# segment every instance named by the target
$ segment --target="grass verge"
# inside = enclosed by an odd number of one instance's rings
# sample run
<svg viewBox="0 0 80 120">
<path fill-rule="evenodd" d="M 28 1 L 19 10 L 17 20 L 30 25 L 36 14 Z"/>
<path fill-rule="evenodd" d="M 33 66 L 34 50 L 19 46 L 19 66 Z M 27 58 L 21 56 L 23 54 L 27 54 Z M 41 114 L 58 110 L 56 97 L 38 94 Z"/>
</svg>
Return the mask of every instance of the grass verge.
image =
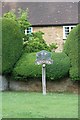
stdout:
<svg viewBox="0 0 80 120">
<path fill-rule="evenodd" d="M 30 92 L 32 93 L 26 92 L 3 92 L 2 95 L 2 99 L 3 103 L 2 108 L 3 118 L 78 118 L 78 96 L 77 94 L 63 93 L 65 94 L 61 93 L 62 94 L 56 93 L 47 93 L 47 95 L 45 96 L 42 95 L 42 93 L 38 93 Z"/>
</svg>

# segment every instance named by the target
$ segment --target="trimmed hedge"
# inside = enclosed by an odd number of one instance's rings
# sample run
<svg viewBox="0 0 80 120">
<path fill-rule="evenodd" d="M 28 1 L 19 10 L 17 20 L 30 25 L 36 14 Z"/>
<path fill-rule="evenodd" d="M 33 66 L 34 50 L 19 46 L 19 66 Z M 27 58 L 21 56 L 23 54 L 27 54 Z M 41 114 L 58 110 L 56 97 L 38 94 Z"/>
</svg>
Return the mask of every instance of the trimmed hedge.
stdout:
<svg viewBox="0 0 80 120">
<path fill-rule="evenodd" d="M 0 74 L 2 74 L 2 20 L 0 18 Z"/>
<path fill-rule="evenodd" d="M 3 20 L 2 18 L 2 72 L 3 74 L 7 74 L 11 72 L 15 63 L 16 63 L 20 56 L 22 52 L 23 43 L 22 38 L 22 34 L 19 26 L 17 22 L 11 19 L 4 18 Z"/>
<path fill-rule="evenodd" d="M 39 65 L 35 65 L 36 55 L 36 53 L 24 53 L 20 60 L 18 62 L 13 70 L 13 76 L 15 79 L 19 79 L 23 80 L 25 77 L 25 79 L 30 78 L 34 78 L 32 77 L 37 78 L 41 78 L 42 74 L 42 70 L 41 70 L 42 68 L 41 67 L 43 66 Z M 69 68 L 70 66 L 69 62 L 69 58 L 67 57 L 65 53 L 52 53 L 52 58 L 54 61 L 55 62 L 51 65 L 47 65 L 46 70 L 47 68 L 46 72 L 47 70 L 47 78 L 50 80 L 54 80 L 62 78 L 67 75 L 68 75 Z"/>
<path fill-rule="evenodd" d="M 70 78 L 73 80 L 80 80 L 80 73 L 79 75 L 80 67 L 80 61 L 79 63 L 80 59 L 80 24 L 78 25 L 76 25 L 78 26 L 74 28 L 70 33 L 68 37 L 64 46 L 64 52 L 68 55 L 70 59 L 70 63 L 71 67 L 70 68 L 70 73 L 69 71 L 70 75 Z"/>
</svg>

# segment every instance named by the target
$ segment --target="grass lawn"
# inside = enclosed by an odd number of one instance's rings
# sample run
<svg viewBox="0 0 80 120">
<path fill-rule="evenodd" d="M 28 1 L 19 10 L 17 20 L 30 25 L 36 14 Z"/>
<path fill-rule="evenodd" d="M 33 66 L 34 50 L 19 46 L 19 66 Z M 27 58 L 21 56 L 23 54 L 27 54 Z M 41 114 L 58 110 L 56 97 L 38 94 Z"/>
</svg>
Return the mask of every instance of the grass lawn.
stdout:
<svg viewBox="0 0 80 120">
<path fill-rule="evenodd" d="M 32 93 L 22 92 L 3 92 L 2 95 L 2 101 L 3 103 L 2 108 L 3 118 L 78 118 L 78 96 L 77 94 L 63 93 L 65 94 L 61 93 L 60 94 L 58 93 L 47 93 L 47 95 L 45 96 L 42 95 L 42 93 L 38 93 L 30 92 Z"/>
</svg>

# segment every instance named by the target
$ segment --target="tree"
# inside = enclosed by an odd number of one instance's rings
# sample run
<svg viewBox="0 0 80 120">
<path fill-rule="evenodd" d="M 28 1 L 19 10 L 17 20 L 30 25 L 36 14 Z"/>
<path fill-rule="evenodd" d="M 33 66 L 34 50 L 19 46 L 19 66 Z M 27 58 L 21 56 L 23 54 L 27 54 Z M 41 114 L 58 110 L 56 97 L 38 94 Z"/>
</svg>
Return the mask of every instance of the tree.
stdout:
<svg viewBox="0 0 80 120">
<path fill-rule="evenodd" d="M 24 43 L 24 51 L 27 52 L 37 52 L 41 50 L 43 50 L 52 51 L 52 50 L 57 48 L 57 45 L 53 43 L 49 45 L 47 45 L 47 44 L 43 37 L 44 33 L 40 31 L 33 33 L 27 36 L 26 35 L 26 39 Z M 27 39 L 27 37 L 28 37 L 28 38 Z"/>
<path fill-rule="evenodd" d="M 18 14 L 17 16 L 15 10 L 12 10 L 8 12 L 3 15 L 3 18 L 14 19 L 16 22 L 17 20 L 17 22 L 19 25 L 21 29 L 23 34 L 23 39 L 24 37 L 24 33 L 25 29 L 26 29 L 30 26 L 31 26 L 30 22 L 28 20 L 28 10 L 26 9 L 27 10 L 23 10 L 19 8 L 18 10 Z"/>
</svg>

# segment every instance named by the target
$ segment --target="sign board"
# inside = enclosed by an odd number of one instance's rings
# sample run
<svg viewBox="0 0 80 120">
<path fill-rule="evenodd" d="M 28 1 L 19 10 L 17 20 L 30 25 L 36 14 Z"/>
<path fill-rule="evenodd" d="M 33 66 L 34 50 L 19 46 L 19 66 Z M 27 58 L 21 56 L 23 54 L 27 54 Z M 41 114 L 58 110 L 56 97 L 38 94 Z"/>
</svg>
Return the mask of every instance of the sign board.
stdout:
<svg viewBox="0 0 80 120">
<path fill-rule="evenodd" d="M 51 60 L 51 53 L 46 51 L 47 50 L 43 50 L 39 52 L 36 54 L 37 59 L 36 59 L 35 63 L 39 65 L 40 64 L 45 64 L 43 63 L 48 64 L 53 64 L 53 60 Z"/>
</svg>

